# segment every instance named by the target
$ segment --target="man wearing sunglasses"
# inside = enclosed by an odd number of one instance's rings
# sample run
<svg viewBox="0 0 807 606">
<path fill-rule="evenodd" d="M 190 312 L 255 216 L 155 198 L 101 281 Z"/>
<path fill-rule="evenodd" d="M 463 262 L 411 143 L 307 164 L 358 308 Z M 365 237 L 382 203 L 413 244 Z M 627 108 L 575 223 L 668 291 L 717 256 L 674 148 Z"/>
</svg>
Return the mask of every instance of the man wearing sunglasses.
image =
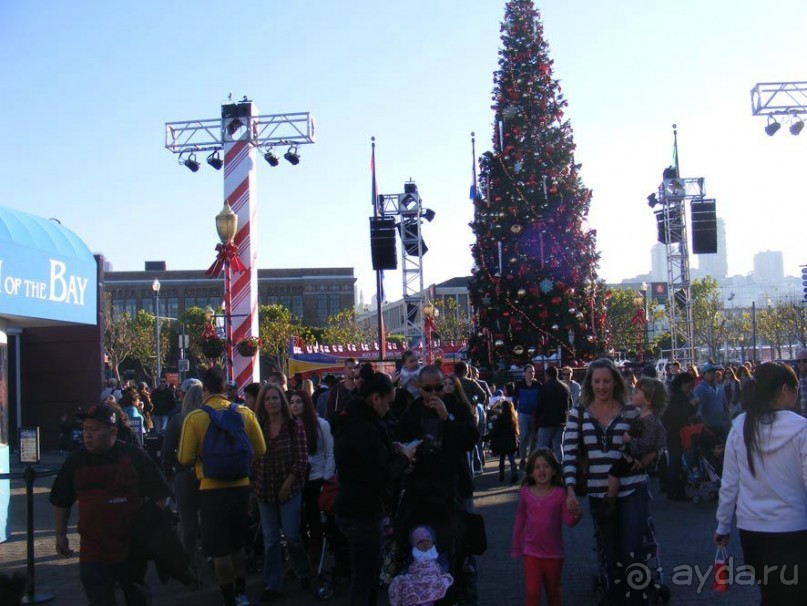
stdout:
<svg viewBox="0 0 807 606">
<path fill-rule="evenodd" d="M 358 376 L 359 364 L 355 358 L 351 357 L 345 359 L 344 364 L 344 378 L 329 394 L 327 409 L 329 420 L 336 414 L 339 413 L 353 396 L 358 394 L 358 386 L 356 380 Z"/>
<path fill-rule="evenodd" d="M 404 479 L 404 498 L 400 506 L 398 527 L 402 533 L 407 533 L 417 525 L 426 523 L 436 530 L 438 551 L 454 554 L 449 571 L 456 579 L 451 591 L 467 592 L 464 600 L 459 594 L 452 594 L 451 599 L 467 604 L 476 602 L 471 595 L 471 588 L 476 584 L 464 567 L 464 545 L 455 542 L 457 525 L 467 509 L 472 509 L 473 486 L 466 453 L 473 448 L 480 436 L 470 408 L 450 394 L 444 393 L 444 375 L 436 366 L 425 366 L 419 373 L 419 396 L 403 415 L 397 428 L 397 440 L 404 444 L 419 442 L 411 472 Z M 458 499 L 465 507 L 457 505 Z"/>
</svg>

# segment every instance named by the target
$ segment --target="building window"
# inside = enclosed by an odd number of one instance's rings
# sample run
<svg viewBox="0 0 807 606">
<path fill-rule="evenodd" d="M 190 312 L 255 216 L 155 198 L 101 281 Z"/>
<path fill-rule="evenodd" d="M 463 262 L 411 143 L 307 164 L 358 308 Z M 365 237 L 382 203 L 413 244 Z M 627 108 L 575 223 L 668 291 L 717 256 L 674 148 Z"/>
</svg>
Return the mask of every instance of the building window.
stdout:
<svg viewBox="0 0 807 606">
<path fill-rule="evenodd" d="M 291 310 L 294 317 L 298 319 L 302 319 L 303 315 L 303 299 L 302 295 L 294 295 L 292 298 L 292 306 Z"/>
<path fill-rule="evenodd" d="M 195 297 L 186 297 L 184 299 L 184 309 L 187 310 L 193 307 L 197 307 L 204 309 L 209 305 L 214 309 L 221 307 L 221 299 L 217 297 L 207 297 L 203 296 Z"/>
<path fill-rule="evenodd" d="M 328 316 L 328 295 L 324 294 L 317 295 L 317 318 L 320 323 L 324 323 Z"/>
<path fill-rule="evenodd" d="M 179 301 L 178 297 L 166 297 L 165 299 L 161 298 L 160 309 L 160 315 L 166 317 L 175 319 L 178 318 L 179 312 Z"/>
<path fill-rule="evenodd" d="M 111 301 L 112 318 L 116 318 L 124 313 L 128 313 L 132 318 L 136 315 L 137 309 L 136 300 L 133 298 L 113 298 Z"/>
<path fill-rule="evenodd" d="M 329 294 L 328 297 L 328 303 L 329 315 L 334 315 L 341 311 L 340 295 L 336 294 Z"/>
<path fill-rule="evenodd" d="M 292 316 L 297 319 L 302 319 L 303 315 L 303 301 L 302 296 L 296 295 L 294 296 L 283 295 L 279 296 L 265 296 L 264 299 L 267 305 L 279 304 L 291 312 Z"/>
</svg>

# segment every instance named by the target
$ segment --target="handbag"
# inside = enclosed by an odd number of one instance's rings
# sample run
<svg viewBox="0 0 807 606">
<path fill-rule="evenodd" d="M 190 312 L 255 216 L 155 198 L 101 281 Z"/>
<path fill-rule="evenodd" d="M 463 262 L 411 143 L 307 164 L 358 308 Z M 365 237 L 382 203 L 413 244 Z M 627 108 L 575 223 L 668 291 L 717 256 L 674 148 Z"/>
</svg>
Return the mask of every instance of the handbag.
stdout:
<svg viewBox="0 0 807 606">
<path fill-rule="evenodd" d="M 339 489 L 337 479 L 337 475 L 324 480 L 320 493 L 318 496 L 318 507 L 321 512 L 327 515 L 332 515 L 335 511 L 335 504 Z"/>
<path fill-rule="evenodd" d="M 730 581 L 727 550 L 724 546 L 718 546 L 716 552 L 714 564 L 713 581 L 712 589 L 716 592 L 724 592 L 728 591 Z"/>
<path fill-rule="evenodd" d="M 578 406 L 579 417 L 577 442 L 576 472 L 575 473 L 575 494 L 578 496 L 586 496 L 588 492 L 587 487 L 587 481 L 589 470 L 589 460 L 587 450 L 584 442 L 583 431 L 584 408 Z"/>
</svg>

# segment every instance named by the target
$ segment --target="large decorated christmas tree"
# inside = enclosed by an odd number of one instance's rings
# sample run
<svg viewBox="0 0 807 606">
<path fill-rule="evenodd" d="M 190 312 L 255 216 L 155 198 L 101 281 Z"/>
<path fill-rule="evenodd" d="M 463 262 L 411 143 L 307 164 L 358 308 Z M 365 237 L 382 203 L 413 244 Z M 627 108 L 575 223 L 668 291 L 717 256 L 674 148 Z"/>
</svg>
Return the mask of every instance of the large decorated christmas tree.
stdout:
<svg viewBox="0 0 807 606">
<path fill-rule="evenodd" d="M 475 265 L 469 291 L 475 314 L 475 327 L 470 346 L 471 358 L 479 365 L 492 368 L 520 364 L 538 355 L 549 356 L 561 352 L 563 363 L 591 359 L 604 348 L 603 284 L 597 278 L 596 234 L 585 225 L 591 194 L 578 175 L 580 165 L 575 164 L 572 130 L 562 111 L 566 105 L 558 82 L 553 76 L 552 65 L 539 14 L 531 0 L 508 0 L 502 28 L 499 68 L 494 74 L 493 107 L 495 113 L 492 151 L 484 153 L 480 161 L 480 184 L 474 199 L 475 213 L 472 228 L 477 239 L 472 249 Z"/>
</svg>

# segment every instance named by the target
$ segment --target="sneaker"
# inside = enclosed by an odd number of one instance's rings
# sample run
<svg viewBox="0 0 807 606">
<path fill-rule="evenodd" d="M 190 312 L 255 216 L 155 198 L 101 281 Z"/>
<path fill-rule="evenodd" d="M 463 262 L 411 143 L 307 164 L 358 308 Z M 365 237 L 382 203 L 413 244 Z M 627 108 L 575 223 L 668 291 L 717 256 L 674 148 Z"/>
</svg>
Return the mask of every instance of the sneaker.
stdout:
<svg viewBox="0 0 807 606">
<path fill-rule="evenodd" d="M 246 594 L 240 594 L 236 596 L 236 606 L 250 606 L 251 602 Z"/>
</svg>

